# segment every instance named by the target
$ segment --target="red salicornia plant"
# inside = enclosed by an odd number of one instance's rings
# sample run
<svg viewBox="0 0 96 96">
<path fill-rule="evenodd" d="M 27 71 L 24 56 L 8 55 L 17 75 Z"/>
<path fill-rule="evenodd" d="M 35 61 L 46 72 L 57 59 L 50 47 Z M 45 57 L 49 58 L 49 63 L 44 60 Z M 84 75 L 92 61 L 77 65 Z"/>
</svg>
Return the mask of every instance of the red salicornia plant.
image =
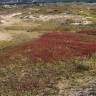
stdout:
<svg viewBox="0 0 96 96">
<path fill-rule="evenodd" d="M 30 43 L 25 44 L 21 45 L 14 49 L 12 49 L 14 50 L 8 53 L 12 55 L 10 56 L 15 56 L 19 54 L 20 55 L 26 56 L 32 59 L 32 60 L 37 62 L 38 61 L 43 61 L 48 62 L 52 61 L 61 60 L 72 58 L 79 56 L 91 55 L 91 54 L 96 52 L 96 42 L 95 38 L 92 38 L 92 36 L 80 34 L 77 32 L 78 33 L 68 32 L 49 32 L 51 33 L 47 33 L 43 35 L 39 38 L 30 42 Z"/>
</svg>

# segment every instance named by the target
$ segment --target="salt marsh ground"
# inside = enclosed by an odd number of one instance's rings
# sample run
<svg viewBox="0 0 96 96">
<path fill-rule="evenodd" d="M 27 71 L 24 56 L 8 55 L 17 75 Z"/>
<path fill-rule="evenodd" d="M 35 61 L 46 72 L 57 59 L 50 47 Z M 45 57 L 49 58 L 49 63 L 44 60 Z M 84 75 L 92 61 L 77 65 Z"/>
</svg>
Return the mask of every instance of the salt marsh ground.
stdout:
<svg viewBox="0 0 96 96">
<path fill-rule="evenodd" d="M 28 4 L 0 5 L 0 95 L 3 96 L 96 96 L 96 11 L 96 3 L 77 3 L 60 3 L 44 4 L 46 3 L 40 4 Z"/>
</svg>

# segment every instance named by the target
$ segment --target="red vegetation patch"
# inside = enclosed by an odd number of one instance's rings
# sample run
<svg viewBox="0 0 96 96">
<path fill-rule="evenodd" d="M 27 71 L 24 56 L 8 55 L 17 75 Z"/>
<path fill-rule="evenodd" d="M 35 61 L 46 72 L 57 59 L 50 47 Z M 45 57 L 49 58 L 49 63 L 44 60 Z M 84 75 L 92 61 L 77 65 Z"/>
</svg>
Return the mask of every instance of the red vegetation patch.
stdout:
<svg viewBox="0 0 96 96">
<path fill-rule="evenodd" d="M 96 29 L 85 29 L 87 30 L 82 30 L 77 33 L 81 33 L 91 35 L 96 35 Z"/>
<path fill-rule="evenodd" d="M 95 52 L 96 52 L 96 40 L 90 36 L 76 33 L 68 32 L 53 32 L 51 33 L 47 33 L 43 35 L 38 39 L 33 41 L 30 43 L 25 44 L 14 49 L 13 51 L 9 52 L 11 55 L 11 56 L 15 56 L 19 54 L 20 56 L 20 54 L 24 56 L 28 56 L 30 58 L 34 61 L 42 61 L 42 60 L 46 62 L 51 61 L 58 60 L 62 60 L 72 58 L 78 56 L 90 55 Z"/>
</svg>

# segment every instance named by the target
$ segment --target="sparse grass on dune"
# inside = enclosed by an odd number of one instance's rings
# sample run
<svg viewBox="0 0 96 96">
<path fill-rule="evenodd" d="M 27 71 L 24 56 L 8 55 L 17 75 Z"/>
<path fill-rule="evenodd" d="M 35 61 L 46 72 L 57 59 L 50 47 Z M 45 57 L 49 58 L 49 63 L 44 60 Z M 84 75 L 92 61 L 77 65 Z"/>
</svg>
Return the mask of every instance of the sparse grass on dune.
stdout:
<svg viewBox="0 0 96 96">
<path fill-rule="evenodd" d="M 26 22 L 28 23 L 24 22 L 19 22 L 12 25 L 8 25 L 10 26 L 5 27 L 5 30 L 18 30 L 16 31 L 21 30 L 26 30 L 24 31 L 28 30 L 31 30 L 35 28 L 36 27 L 38 27 L 38 23 L 32 23 Z"/>
<path fill-rule="evenodd" d="M 32 21 L 30 24 L 28 20 L 28 22 L 24 22 L 16 23 L 15 24 L 4 27 L 5 30 L 12 30 L 15 31 L 13 30 L 17 31 L 15 30 L 19 31 L 17 30 L 21 31 L 19 30 L 23 31 L 32 32 L 36 31 L 40 32 L 44 31 L 42 32 L 46 31 L 44 32 L 48 31 L 46 32 L 51 31 L 75 31 L 81 29 L 79 27 L 81 26 L 77 26 L 69 24 L 64 24 L 59 22 L 55 20 L 52 20 L 48 21 L 43 21 L 45 22 L 39 21 Z"/>
<path fill-rule="evenodd" d="M 8 30 L 18 30 L 16 31 L 21 30 L 30 32 L 37 31 L 52 31 L 53 29 L 53 31 L 57 29 L 59 25 L 58 22 L 54 21 L 48 21 L 44 22 L 40 21 L 33 21 L 29 22 L 31 21 L 26 22 L 28 21 L 24 22 L 16 23 L 15 24 L 7 26 L 3 29 Z"/>
<path fill-rule="evenodd" d="M 12 45 L 12 41 L 0 41 L 0 49 L 2 49 L 8 46 Z"/>
</svg>

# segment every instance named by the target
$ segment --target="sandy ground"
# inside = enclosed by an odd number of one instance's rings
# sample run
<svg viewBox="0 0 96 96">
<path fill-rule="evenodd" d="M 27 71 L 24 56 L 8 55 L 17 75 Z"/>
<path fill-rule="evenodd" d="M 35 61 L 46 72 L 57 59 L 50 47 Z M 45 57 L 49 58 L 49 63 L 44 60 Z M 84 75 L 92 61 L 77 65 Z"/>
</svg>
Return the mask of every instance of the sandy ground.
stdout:
<svg viewBox="0 0 96 96">
<path fill-rule="evenodd" d="M 27 20 L 40 21 L 47 21 L 54 20 L 58 20 L 66 22 L 66 20 L 70 20 L 74 22 L 71 24 L 75 25 L 78 25 L 82 23 L 84 25 L 90 24 L 93 22 L 88 19 L 89 18 L 93 18 L 91 17 L 87 17 L 76 15 L 68 14 L 68 15 L 61 13 L 63 14 L 53 15 L 37 15 L 39 16 L 28 15 L 23 17 L 21 16 L 23 19 Z"/>
<path fill-rule="evenodd" d="M 63 14 L 53 15 L 40 15 L 38 16 L 28 15 L 22 18 L 25 19 L 23 18 L 27 19 L 26 18 L 30 20 L 40 20 L 44 21 L 55 20 L 53 19 L 58 20 L 60 19 L 61 21 L 62 19 L 66 20 L 66 18 L 69 19 L 75 19 L 73 20 L 77 22 L 71 23 L 77 25 L 79 24 L 78 21 L 81 20 L 83 24 L 86 24 L 84 25 L 89 24 L 93 22 L 87 20 L 87 18 L 80 16 L 68 15 L 61 13 Z M 15 18 L 15 16 L 19 16 L 18 17 L 22 16 L 22 13 L 18 12 L 19 13 L 14 13 L 6 15 L 0 15 L 0 18 L 2 18 L 0 22 L 3 24 L 1 25 L 8 26 L 14 24 L 14 23 L 22 21 L 23 20 L 19 18 Z M 0 40 L 11 40 L 13 38 L 11 32 L 10 34 L 5 32 L 0 32 Z M 31 34 L 30 33 L 22 32 L 17 32 L 14 34 L 17 34 L 22 35 L 22 34 L 31 38 L 35 38 L 39 36 L 40 35 L 42 35 L 37 33 L 39 32 L 35 32 Z"/>
<path fill-rule="evenodd" d="M 6 26 L 7 25 L 14 24 L 12 23 L 19 21 L 17 20 L 20 20 L 13 17 L 21 14 L 22 13 L 12 13 L 14 14 L 5 15 L 1 15 L 0 17 L 2 18 L 1 23 Z"/>
<path fill-rule="evenodd" d="M 61 13 L 63 14 L 53 15 L 40 15 L 36 16 L 30 15 L 22 16 L 22 12 L 17 12 L 19 13 L 14 13 L 7 15 L 0 15 L 1 19 L 2 17 L 1 23 L 4 25 L 10 25 L 16 22 L 18 22 L 25 19 L 26 21 L 26 19 L 29 20 L 37 21 L 35 20 L 39 21 L 43 21 L 56 20 L 61 20 L 66 21 L 66 19 L 70 19 L 74 21 L 75 22 L 71 24 L 78 25 L 80 21 L 81 22 L 83 23 L 81 24 L 88 25 L 86 24 L 91 24 L 92 23 L 88 18 L 90 17 L 85 17 L 77 15 L 79 16 L 77 16 L 70 14 L 65 14 Z M 23 19 L 17 18 L 15 18 L 15 16 L 21 17 Z"/>
<path fill-rule="evenodd" d="M 11 34 L 10 33 L 6 33 L 0 32 L 0 41 L 8 41 L 13 39 Z"/>
</svg>

